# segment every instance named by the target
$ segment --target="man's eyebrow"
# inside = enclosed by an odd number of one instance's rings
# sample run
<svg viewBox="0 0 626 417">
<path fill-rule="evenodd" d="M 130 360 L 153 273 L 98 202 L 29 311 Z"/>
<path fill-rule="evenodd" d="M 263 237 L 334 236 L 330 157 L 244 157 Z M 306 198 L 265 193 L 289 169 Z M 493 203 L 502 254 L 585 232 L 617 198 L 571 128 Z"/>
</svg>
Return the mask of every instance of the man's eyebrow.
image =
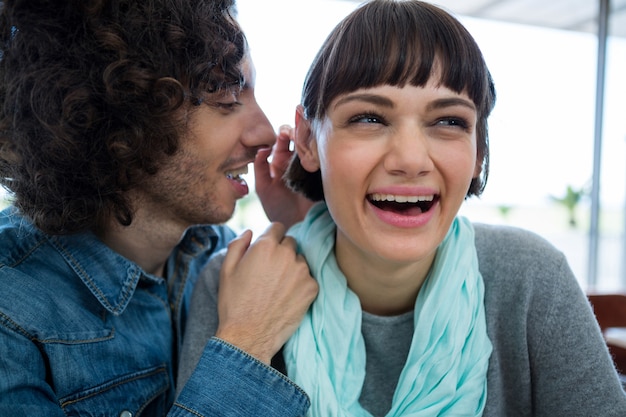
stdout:
<svg viewBox="0 0 626 417">
<path fill-rule="evenodd" d="M 380 95 L 372 94 L 364 94 L 353 94 L 343 97 L 336 102 L 334 106 L 336 108 L 341 105 L 354 101 L 361 101 L 385 107 L 393 108 L 394 105 L 393 101 L 386 97 Z"/>
<path fill-rule="evenodd" d="M 463 98 L 457 97 L 446 98 L 438 99 L 434 100 L 427 105 L 427 110 L 431 111 L 432 110 L 438 109 L 455 106 L 463 106 L 468 108 L 473 111 L 476 111 L 476 105 L 471 101 Z"/>
</svg>

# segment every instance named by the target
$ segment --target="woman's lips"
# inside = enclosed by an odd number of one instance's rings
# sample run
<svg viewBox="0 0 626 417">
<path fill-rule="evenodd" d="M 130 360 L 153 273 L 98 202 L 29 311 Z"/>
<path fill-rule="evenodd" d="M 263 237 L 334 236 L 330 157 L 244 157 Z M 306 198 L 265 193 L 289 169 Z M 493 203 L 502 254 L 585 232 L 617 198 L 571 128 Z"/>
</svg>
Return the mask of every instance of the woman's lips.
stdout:
<svg viewBox="0 0 626 417">
<path fill-rule="evenodd" d="M 367 199 L 372 210 L 378 219 L 385 223 L 395 227 L 408 228 L 413 228 L 425 225 L 432 217 L 434 213 L 433 208 L 438 204 L 439 198 L 437 194 L 421 195 L 402 195 L 378 193 L 369 194 Z"/>
</svg>

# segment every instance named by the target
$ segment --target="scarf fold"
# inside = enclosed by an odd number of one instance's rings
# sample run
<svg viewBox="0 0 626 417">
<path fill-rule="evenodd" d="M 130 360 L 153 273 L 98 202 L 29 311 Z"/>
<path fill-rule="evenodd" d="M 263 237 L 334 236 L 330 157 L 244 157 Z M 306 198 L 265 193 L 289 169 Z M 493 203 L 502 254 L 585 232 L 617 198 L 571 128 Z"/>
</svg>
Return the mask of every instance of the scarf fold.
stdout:
<svg viewBox="0 0 626 417">
<path fill-rule="evenodd" d="M 486 376 L 492 345 L 487 335 L 484 305 L 484 284 L 479 271 L 472 224 L 466 219 L 457 216 L 439 247 L 430 272 L 417 297 L 414 312 L 414 332 L 407 360 L 401 373 L 387 417 L 406 416 L 481 416 L 486 398 Z M 370 413 L 361 407 L 359 399 L 365 376 L 366 353 L 361 330 L 362 313 L 358 296 L 348 288 L 346 279 L 339 269 L 334 255 L 335 233 L 336 227 L 324 203 L 318 203 L 309 212 L 303 222 L 296 225 L 289 232 L 298 242 L 299 251 L 306 257 L 312 274 L 319 282 L 319 294 L 297 330 L 284 347 L 284 355 L 289 377 L 307 392 L 312 402 L 309 417 L 371 417 Z"/>
</svg>

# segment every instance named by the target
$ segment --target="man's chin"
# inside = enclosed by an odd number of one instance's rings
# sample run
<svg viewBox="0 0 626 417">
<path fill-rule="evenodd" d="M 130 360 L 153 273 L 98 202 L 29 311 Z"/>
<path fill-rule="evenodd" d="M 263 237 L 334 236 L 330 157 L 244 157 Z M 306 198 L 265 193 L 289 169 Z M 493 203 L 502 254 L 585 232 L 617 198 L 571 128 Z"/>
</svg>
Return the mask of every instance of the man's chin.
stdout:
<svg viewBox="0 0 626 417">
<path fill-rule="evenodd" d="M 202 213 L 198 213 L 198 215 L 195 222 L 192 223 L 195 225 L 218 225 L 226 223 L 232 219 L 235 211 L 235 207 L 234 206 L 229 209 L 224 207 L 219 207 L 221 208 L 214 207 L 208 212 Z"/>
</svg>

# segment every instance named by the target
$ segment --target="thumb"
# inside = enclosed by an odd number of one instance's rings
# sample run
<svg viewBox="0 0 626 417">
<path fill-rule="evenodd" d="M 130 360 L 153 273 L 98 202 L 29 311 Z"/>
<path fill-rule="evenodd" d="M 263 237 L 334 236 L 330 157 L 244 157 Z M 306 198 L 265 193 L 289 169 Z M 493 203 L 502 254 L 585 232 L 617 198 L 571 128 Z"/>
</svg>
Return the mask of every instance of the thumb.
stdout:
<svg viewBox="0 0 626 417">
<path fill-rule="evenodd" d="M 252 231 L 246 230 L 240 235 L 229 243 L 227 252 L 222 265 L 222 270 L 225 272 L 231 272 L 241 260 L 245 254 L 251 243 L 252 239 Z"/>
</svg>

